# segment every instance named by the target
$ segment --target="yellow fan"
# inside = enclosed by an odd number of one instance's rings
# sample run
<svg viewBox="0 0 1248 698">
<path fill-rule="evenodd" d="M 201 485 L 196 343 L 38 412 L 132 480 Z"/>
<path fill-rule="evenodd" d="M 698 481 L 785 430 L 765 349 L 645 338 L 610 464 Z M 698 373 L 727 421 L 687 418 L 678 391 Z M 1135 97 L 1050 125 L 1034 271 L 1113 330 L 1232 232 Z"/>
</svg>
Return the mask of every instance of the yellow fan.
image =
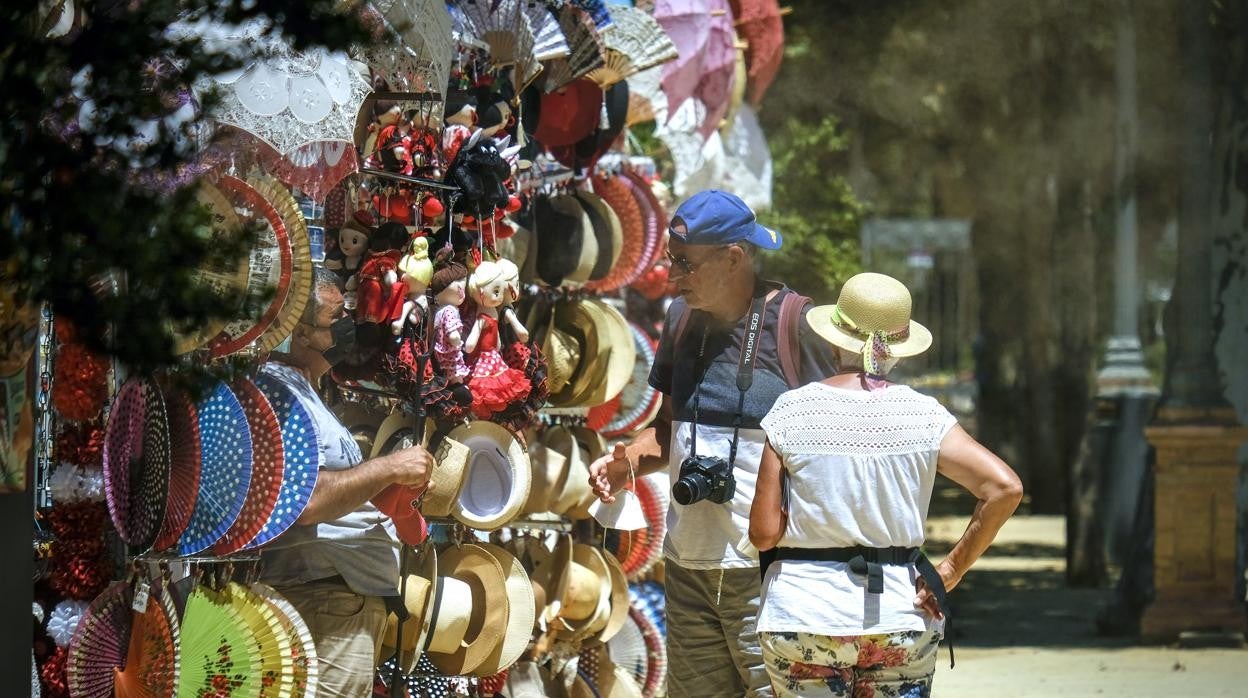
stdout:
<svg viewBox="0 0 1248 698">
<path fill-rule="evenodd" d="M 291 698 L 294 684 L 294 669 L 291 651 L 291 638 L 276 609 L 262 598 L 246 587 L 235 583 L 230 583 L 224 592 L 230 596 L 230 601 L 251 631 L 252 639 L 258 649 L 261 698 Z"/>
<path fill-rule="evenodd" d="M 604 66 L 589 72 L 588 76 L 604 89 L 638 72 L 678 58 L 676 46 L 653 17 L 645 12 L 632 7 L 612 5 L 609 9 L 615 28 L 602 36 L 607 49 Z"/>
<path fill-rule="evenodd" d="M 250 590 L 276 611 L 285 631 L 290 638 L 290 654 L 292 662 L 292 698 L 316 698 L 318 687 L 318 673 L 317 658 L 314 642 L 309 629 L 298 612 L 290 602 L 268 585 L 256 583 L 251 585 Z"/>
</svg>

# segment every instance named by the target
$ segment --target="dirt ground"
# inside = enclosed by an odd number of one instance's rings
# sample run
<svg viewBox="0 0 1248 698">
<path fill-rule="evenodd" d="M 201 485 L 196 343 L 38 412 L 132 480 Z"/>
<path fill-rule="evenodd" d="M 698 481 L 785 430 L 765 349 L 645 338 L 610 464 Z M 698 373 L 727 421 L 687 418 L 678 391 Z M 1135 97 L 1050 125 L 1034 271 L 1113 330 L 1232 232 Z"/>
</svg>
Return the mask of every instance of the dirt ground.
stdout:
<svg viewBox="0 0 1248 698">
<path fill-rule="evenodd" d="M 1064 585 L 1064 521 L 1061 517 L 1017 516 L 1006 524 L 993 549 L 979 561 L 953 595 L 956 667 L 950 671 L 947 651 L 942 647 L 933 689 L 934 698 L 1080 697 L 1085 696 L 1180 697 L 1248 696 L 1248 650 L 1217 648 L 1186 649 L 1175 646 L 1142 646 L 1132 638 L 1109 638 L 1096 635 L 1093 618 L 1110 597 L 1110 590 L 1070 589 Z M 943 515 L 929 517 L 929 547 L 940 553 L 956 540 L 965 526 L 966 516 Z M 970 505 L 938 506 L 933 509 L 970 511 Z"/>
</svg>

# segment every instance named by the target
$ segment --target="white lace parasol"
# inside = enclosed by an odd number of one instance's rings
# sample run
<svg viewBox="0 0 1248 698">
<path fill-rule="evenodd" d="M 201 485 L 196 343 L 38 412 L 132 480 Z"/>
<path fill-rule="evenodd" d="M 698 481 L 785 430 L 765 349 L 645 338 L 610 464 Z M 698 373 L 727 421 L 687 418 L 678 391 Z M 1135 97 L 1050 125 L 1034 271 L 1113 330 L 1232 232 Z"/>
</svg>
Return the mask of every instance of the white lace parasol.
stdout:
<svg viewBox="0 0 1248 698">
<path fill-rule="evenodd" d="M 772 204 L 773 163 L 768 144 L 754 111 L 749 105 L 743 105 L 738 110 L 731 128 L 726 130 L 723 140 L 726 161 L 723 188 L 741 197 L 743 201 L 757 212 L 769 209 Z"/>
</svg>

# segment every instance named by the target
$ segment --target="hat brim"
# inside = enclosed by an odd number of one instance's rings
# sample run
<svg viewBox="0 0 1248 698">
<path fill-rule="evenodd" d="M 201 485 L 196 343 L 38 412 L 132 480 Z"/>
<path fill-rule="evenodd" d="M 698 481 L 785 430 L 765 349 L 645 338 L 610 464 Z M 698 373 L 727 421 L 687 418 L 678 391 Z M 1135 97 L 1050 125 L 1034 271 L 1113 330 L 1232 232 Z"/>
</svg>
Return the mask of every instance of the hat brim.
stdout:
<svg viewBox="0 0 1248 698">
<path fill-rule="evenodd" d="M 527 451 L 511 432 L 499 425 L 486 421 L 478 420 L 455 428 L 447 436 L 469 448 L 468 462 L 458 500 L 451 513 L 459 521 L 473 528 L 484 530 L 493 530 L 505 525 L 518 515 L 529 495 L 532 475 Z M 506 499 L 500 502 L 487 502 L 489 485 L 495 482 L 506 488 Z M 507 460 L 506 473 L 502 472 L 501 463 L 484 459 L 500 454 Z"/>
<path fill-rule="evenodd" d="M 502 639 L 475 671 L 479 675 L 486 676 L 494 674 L 515 662 L 527 647 L 532 634 L 535 618 L 534 594 L 532 584 L 523 566 L 517 558 L 501 547 L 490 544 L 480 544 L 482 548 L 496 559 L 506 574 L 505 586 L 508 603 L 507 623 Z"/>
<path fill-rule="evenodd" d="M 853 353 L 861 353 L 866 341 L 836 326 L 833 320 L 835 304 L 812 307 L 808 312 L 806 318 L 812 329 L 826 341 L 837 347 Z M 909 320 L 908 339 L 887 345 L 892 358 L 904 358 L 916 356 L 927 350 L 932 345 L 932 333 L 917 321 Z"/>
</svg>

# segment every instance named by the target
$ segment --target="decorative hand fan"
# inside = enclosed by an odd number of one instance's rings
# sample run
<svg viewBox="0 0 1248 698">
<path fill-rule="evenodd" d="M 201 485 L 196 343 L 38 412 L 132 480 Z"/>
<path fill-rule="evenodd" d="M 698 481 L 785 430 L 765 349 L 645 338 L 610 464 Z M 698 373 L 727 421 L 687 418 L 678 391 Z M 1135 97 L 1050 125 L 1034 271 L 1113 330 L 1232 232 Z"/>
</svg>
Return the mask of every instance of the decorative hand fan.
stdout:
<svg viewBox="0 0 1248 698">
<path fill-rule="evenodd" d="M 244 210 L 250 219 L 265 224 L 251 250 L 247 286 L 247 293 L 257 298 L 270 291 L 272 295 L 255 316 L 239 318 L 227 324 L 210 346 L 211 357 L 218 358 L 237 352 L 247 347 L 273 325 L 291 292 L 292 263 L 292 247 L 285 221 L 268 199 L 246 182 L 228 175 L 220 178 L 217 183 L 235 205 L 235 211 Z"/>
<path fill-rule="evenodd" d="M 269 585 L 255 583 L 249 588 L 266 603 L 270 604 L 278 614 L 286 633 L 290 638 L 290 654 L 292 662 L 292 683 L 291 698 L 316 698 L 318 685 L 318 667 L 314 641 L 306 624 L 292 604 Z"/>
<path fill-rule="evenodd" d="M 224 591 L 250 629 L 253 640 L 259 648 L 260 698 L 289 698 L 293 687 L 294 669 L 291 651 L 292 639 L 282 621 L 281 614 L 270 604 L 244 586 L 231 582 Z"/>
<path fill-rule="evenodd" d="M 288 235 L 292 255 L 291 262 L 289 292 L 285 301 L 281 306 L 275 320 L 256 342 L 257 349 L 262 352 L 271 351 L 290 335 L 307 305 L 313 281 L 313 266 L 307 222 L 297 202 L 288 188 L 272 175 L 260 174 L 248 178 L 247 183 L 269 202 L 282 220 Z"/>
<path fill-rule="evenodd" d="M 284 465 L 277 503 L 268 519 L 248 547 L 257 547 L 270 541 L 288 529 L 302 513 L 310 498 L 318 476 L 320 464 L 320 454 L 316 424 L 297 396 L 282 382 L 262 372 L 255 379 L 255 383 L 266 396 L 280 426 Z"/>
<path fill-rule="evenodd" d="M 492 63 L 496 66 L 513 65 L 532 55 L 534 43 L 533 31 L 523 10 L 524 0 L 457 0 L 456 5 L 462 9 L 467 22 L 467 27 L 477 39 L 488 47 Z"/>
<path fill-rule="evenodd" d="M 131 471 L 136 470 L 142 457 L 145 401 L 144 382 L 138 379 L 130 379 L 125 382 L 118 391 L 110 410 L 102 453 L 106 500 L 110 516 L 116 529 L 128 540 Z"/>
<path fill-rule="evenodd" d="M 227 597 L 200 584 L 192 590 L 187 600 L 181 631 L 181 661 L 177 696 L 257 696 L 260 690 L 260 647 L 252 636 L 248 625 Z"/>
<path fill-rule="evenodd" d="M 592 19 L 586 11 L 572 4 L 563 6 L 559 11 L 558 22 L 569 48 L 569 53 L 566 58 L 558 58 L 547 62 L 544 73 L 543 88 L 546 92 L 550 92 L 570 83 L 594 70 L 603 66 L 606 48 Z"/>
<path fill-rule="evenodd" d="M 127 541 L 138 550 L 146 551 L 152 546 L 162 526 L 167 505 L 171 462 L 171 442 L 165 402 L 160 389 L 154 382 L 146 382 L 144 386 L 145 399 L 143 449 L 140 471 L 136 481 L 135 473 L 131 471 L 131 484 L 137 484 L 137 489 L 130 491 L 131 500 L 129 522 L 131 538 Z"/>
<path fill-rule="evenodd" d="M 585 284 L 588 289 L 601 291 L 613 291 L 628 285 L 638 278 L 644 270 L 642 263 L 645 252 L 645 232 L 641 209 L 629 186 L 621 178 L 613 176 L 594 176 L 592 180 L 593 191 L 604 200 L 619 219 L 622 233 L 622 248 L 613 267 L 602 280 Z"/>
<path fill-rule="evenodd" d="M 416 665 L 414 673 L 407 676 L 407 684 L 410 695 L 431 698 L 451 698 L 452 694 L 450 688 L 449 678 L 442 675 L 440 671 L 429 659 L 427 655 L 422 654 Z"/>
<path fill-rule="evenodd" d="M 178 544 L 179 555 L 192 555 L 207 549 L 219 540 L 234 522 L 243 506 L 250 483 L 252 464 L 252 441 L 245 413 L 238 399 L 225 383 L 218 383 L 217 387 L 197 405 L 201 448 L 201 468 L 200 489 L 191 518 Z"/>
<path fill-rule="evenodd" d="M 632 377 L 620 394 L 620 408 L 618 413 L 602 431 L 604 438 L 618 438 L 627 434 L 649 407 L 651 399 L 655 390 L 648 383 L 649 371 L 655 357 L 654 346 L 648 336 L 637 325 L 629 323 L 636 349 L 636 356 Z"/>
<path fill-rule="evenodd" d="M 185 393 L 168 393 L 166 403 L 166 412 L 168 420 L 171 449 L 169 481 L 164 520 L 152 546 L 153 550 L 165 550 L 175 545 L 187 526 L 196 503 L 199 487 L 201 458 L 198 415 L 195 405 Z"/>
<path fill-rule="evenodd" d="M 533 47 L 532 54 L 537 60 L 542 61 L 565 57 L 570 54 L 570 46 L 555 13 L 543 3 L 521 0 L 522 12 L 527 17 L 533 37 Z"/>
<path fill-rule="evenodd" d="M 180 633 L 177 611 L 170 593 L 166 586 L 153 584 L 146 608 L 143 612 L 133 612 L 133 621 L 128 650 L 124 669 L 115 669 L 115 684 L 116 698 L 166 698 L 173 695 L 178 682 Z"/>
<path fill-rule="evenodd" d="M 155 385 L 141 379 L 129 379 L 119 391 L 111 412 L 106 434 L 103 455 L 106 499 L 112 520 L 121 538 L 135 549 L 147 550 L 156 538 L 163 521 L 166 502 L 170 464 L 169 432 L 163 399 Z"/>
<path fill-rule="evenodd" d="M 84 612 L 67 649 L 66 672 L 69 695 L 79 698 L 111 698 L 114 693 L 115 670 L 125 664 L 131 632 L 132 614 L 130 606 L 132 596 L 129 582 L 114 582 L 91 602 Z"/>
<path fill-rule="evenodd" d="M 643 11 L 632 7 L 614 5 L 609 8 L 615 25 L 614 29 L 601 35 L 607 48 L 604 66 L 589 73 L 589 77 L 599 84 L 603 89 L 640 71 L 676 59 L 678 55 L 675 45 L 652 16 Z"/>
<path fill-rule="evenodd" d="M 661 258 L 665 249 L 667 214 L 663 206 L 645 179 L 639 175 L 630 171 L 625 171 L 622 176 L 626 181 L 631 183 L 631 189 L 641 209 L 646 231 L 646 240 L 644 248 L 648 254 L 642 269 L 647 270 Z"/>
<path fill-rule="evenodd" d="M 636 580 L 644 576 L 661 559 L 663 543 L 666 533 L 666 516 L 668 505 L 668 500 L 665 488 L 657 486 L 651 478 L 647 476 L 636 480 L 635 491 L 640 502 L 648 524 L 645 544 L 634 546 L 627 559 L 622 561 L 621 566 L 630 580 Z"/>
<path fill-rule="evenodd" d="M 607 4 L 604 0 L 568 0 L 568 4 L 576 7 L 588 13 L 595 25 L 598 32 L 603 33 L 614 28 L 614 20 L 612 15 L 608 9 Z"/>
<path fill-rule="evenodd" d="M 210 211 L 211 228 L 210 233 L 214 240 L 232 239 L 241 233 L 243 229 L 241 220 L 226 195 L 219 189 L 206 181 L 202 181 L 197 192 L 197 201 Z M 250 259 L 244 256 L 235 265 L 219 268 L 206 265 L 195 270 L 196 284 L 204 288 L 231 293 L 245 289 L 248 282 Z M 222 318 L 208 323 L 189 332 L 176 334 L 175 353 L 182 354 L 189 352 L 215 339 L 228 323 L 226 319 Z"/>
<path fill-rule="evenodd" d="M 647 675 L 650 658 L 643 631 L 634 616 L 635 610 L 630 606 L 628 613 L 629 617 L 619 632 L 607 642 L 608 655 L 613 663 L 629 672 L 640 685 L 644 684 Z"/>
<path fill-rule="evenodd" d="M 281 427 L 277 417 L 267 398 L 253 382 L 244 378 L 232 385 L 245 414 L 252 441 L 252 464 L 251 477 L 244 503 L 238 516 L 222 538 L 212 546 L 212 554 L 224 556 L 247 547 L 269 520 L 276 506 L 283 481 L 284 462 Z"/>
</svg>

